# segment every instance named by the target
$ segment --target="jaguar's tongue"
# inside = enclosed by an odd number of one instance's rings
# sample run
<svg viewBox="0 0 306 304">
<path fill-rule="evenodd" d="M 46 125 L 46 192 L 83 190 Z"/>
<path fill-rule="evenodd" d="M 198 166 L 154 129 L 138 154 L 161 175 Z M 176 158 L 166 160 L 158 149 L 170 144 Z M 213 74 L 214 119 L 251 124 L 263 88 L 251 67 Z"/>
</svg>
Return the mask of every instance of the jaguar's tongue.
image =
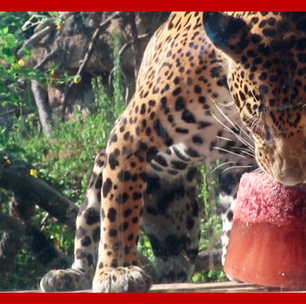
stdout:
<svg viewBox="0 0 306 304">
<path fill-rule="evenodd" d="M 265 173 L 247 173 L 242 176 L 238 192 L 235 214 L 225 266 L 226 273 L 234 278 L 247 282 L 268 286 L 296 289 L 306 289 L 306 185 L 303 184 L 295 187 L 286 187 L 279 184 Z"/>
</svg>

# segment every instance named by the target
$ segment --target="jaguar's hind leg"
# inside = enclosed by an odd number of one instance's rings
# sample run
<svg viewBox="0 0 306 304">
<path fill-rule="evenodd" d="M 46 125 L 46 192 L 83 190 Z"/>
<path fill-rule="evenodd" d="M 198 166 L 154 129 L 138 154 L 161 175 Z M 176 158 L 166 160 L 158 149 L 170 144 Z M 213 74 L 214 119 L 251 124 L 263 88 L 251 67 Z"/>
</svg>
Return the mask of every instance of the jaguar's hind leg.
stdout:
<svg viewBox="0 0 306 304">
<path fill-rule="evenodd" d="M 100 239 L 100 217 L 101 199 L 102 173 L 105 157 L 103 151 L 96 157 L 93 171 L 85 199 L 80 209 L 76 220 L 75 251 L 74 253 L 75 259 L 71 269 L 59 270 L 52 270 L 43 277 L 40 283 L 40 288 L 44 291 L 48 292 L 55 291 L 68 291 L 88 289 L 92 288 L 92 281 L 96 267 L 98 246 Z"/>
</svg>

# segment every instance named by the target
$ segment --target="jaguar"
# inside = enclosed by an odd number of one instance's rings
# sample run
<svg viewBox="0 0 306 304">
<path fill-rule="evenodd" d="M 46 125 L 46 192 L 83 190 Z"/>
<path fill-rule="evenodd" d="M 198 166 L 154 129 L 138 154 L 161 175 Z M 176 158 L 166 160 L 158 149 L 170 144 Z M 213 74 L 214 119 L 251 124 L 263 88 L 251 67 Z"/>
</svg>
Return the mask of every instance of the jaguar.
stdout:
<svg viewBox="0 0 306 304">
<path fill-rule="evenodd" d="M 106 149 L 96 157 L 86 197 L 76 220 L 75 261 L 70 270 L 53 270 L 44 276 L 41 282 L 41 289 L 45 291 L 72 290 L 90 288 L 95 292 L 146 292 L 155 283 L 183 282 L 190 281 L 198 253 L 201 216 L 197 188 L 201 175 L 197 167 L 204 164 L 213 170 L 217 159 L 221 163 L 215 169 L 218 174 L 220 186 L 219 196 L 223 209 L 222 261 L 224 261 L 233 218 L 237 188 L 241 176 L 244 172 L 259 169 L 270 175 L 278 182 L 291 187 L 306 180 L 306 14 L 302 12 L 172 12 L 168 19 L 155 33 L 146 47 L 136 83 L 135 94 L 113 128 Z M 137 252 L 137 245 L 142 228 L 151 241 L 156 260 L 155 266 L 151 267 L 149 262 Z"/>
</svg>

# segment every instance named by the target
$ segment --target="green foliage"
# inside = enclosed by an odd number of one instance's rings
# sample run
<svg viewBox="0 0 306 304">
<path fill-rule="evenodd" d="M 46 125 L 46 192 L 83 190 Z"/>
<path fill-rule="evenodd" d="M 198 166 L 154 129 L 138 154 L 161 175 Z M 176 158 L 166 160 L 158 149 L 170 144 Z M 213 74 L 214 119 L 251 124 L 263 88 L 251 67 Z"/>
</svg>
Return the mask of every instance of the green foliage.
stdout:
<svg viewBox="0 0 306 304">
<path fill-rule="evenodd" d="M 210 251 L 221 248 L 220 237 L 222 232 L 221 209 L 220 203 L 216 197 L 217 190 L 219 185 L 218 185 L 216 176 L 208 170 L 203 166 L 201 168 L 201 172 L 204 178 L 203 184 L 201 188 L 200 198 L 202 198 L 204 202 L 204 207 L 202 211 L 201 230 L 200 251 Z M 200 273 L 195 274 L 192 279 L 193 282 L 203 282 L 220 281 L 224 281 L 226 278 L 224 271 L 218 270 L 213 270 L 209 271 L 204 271 Z"/>
<path fill-rule="evenodd" d="M 114 112 L 117 116 L 122 113 L 125 107 L 124 100 L 124 85 L 122 75 L 122 70 L 120 62 L 120 57 L 119 53 L 121 46 L 120 42 L 120 38 L 117 34 L 113 36 L 114 42 L 114 78 L 113 82 L 114 92 L 114 97 L 113 102 Z"/>
<path fill-rule="evenodd" d="M 39 124 L 34 124 L 30 116 L 15 118 L 11 128 L 3 128 L 0 133 L 0 149 L 10 152 L 39 168 L 39 176 L 77 205 L 81 205 L 87 188 L 94 158 L 101 148 L 105 147 L 111 130 L 117 117 L 124 110 L 124 89 L 121 71 L 120 61 L 116 60 L 115 64 L 113 82 L 114 91 L 111 97 L 107 94 L 100 77 L 91 79 L 95 98 L 95 104 L 90 115 L 85 118 L 79 113 L 75 119 L 60 124 L 60 128 L 53 130 L 52 140 L 48 141 L 40 130 Z M 0 290 L 10 290 L 28 288 L 36 288 L 40 276 L 44 274 L 43 267 L 32 257 L 32 253 L 25 247 L 19 255 L 16 264 L 15 272 L 11 274 L 0 274 Z M 44 211 L 37 209 L 34 225 L 39 228 L 54 242 L 54 246 L 65 253 L 73 256 L 74 231 L 70 231 L 57 223 Z M 1 210 L 7 212 L 10 201 L 10 191 L 0 189 Z M 114 54 L 117 58 L 120 47 L 119 39 L 114 37 L 115 50 Z"/>
<path fill-rule="evenodd" d="M 26 244 L 22 249 L 17 256 L 16 260 L 16 264 L 15 268 L 13 272 L 6 273 L 0 272 L 0 290 L 6 291 L 21 290 L 39 289 L 39 282 L 40 282 L 39 278 L 45 274 L 45 268 L 39 263 L 37 261 L 29 252 L 29 249 Z"/>
<path fill-rule="evenodd" d="M 56 24 L 60 24 L 61 21 L 59 17 L 59 12 L 28 12 L 28 18 L 23 24 L 21 28 L 24 31 L 31 29 L 32 29 L 39 24 L 49 25 L 49 18 L 51 17 L 55 19 L 56 20 Z"/>
<path fill-rule="evenodd" d="M 34 79 L 40 80 L 44 78 L 43 74 L 27 66 L 30 56 L 30 50 L 25 48 L 25 56 L 19 60 L 16 55 L 18 50 L 31 35 L 34 30 L 22 30 L 23 23 L 30 18 L 30 13 L 26 12 L 0 12 L 0 106 L 3 111 L 0 117 L 1 126 L 0 131 L 0 148 L 3 147 L 3 141 L 10 136 L 10 132 L 14 132 L 20 124 L 25 125 L 28 123 L 37 123 L 37 110 L 33 101 L 30 89 L 30 81 Z M 11 141 L 11 146 L 8 142 L 8 148 L 15 148 L 14 143 Z M 6 121 L 5 127 L 2 125 Z M 27 126 L 24 131 L 27 130 L 29 126 Z M 18 118 L 23 117 L 22 121 Z"/>
<path fill-rule="evenodd" d="M 53 17 L 59 24 L 61 21 L 57 12 L 0 12 L 0 107 L 6 111 L 0 116 L 0 122 L 5 121 L 7 113 L 11 116 L 7 122 L 5 129 L 0 131 L 4 131 L 9 134 L 13 130 L 17 128 L 24 127 L 23 132 L 23 136 L 33 136 L 27 133 L 28 130 L 37 132 L 37 126 L 39 125 L 37 109 L 34 103 L 30 88 L 31 80 L 37 80 L 41 85 L 50 83 L 50 71 L 56 68 L 55 66 L 44 72 L 39 71 L 31 67 L 31 49 L 28 47 L 23 47 L 24 57 L 17 57 L 18 50 L 23 46 L 25 42 L 34 32 L 34 27 L 39 23 L 48 23 L 48 18 Z M 73 78 L 70 76 L 65 78 L 66 83 Z M 32 124 L 36 125 L 34 130 Z"/>
<path fill-rule="evenodd" d="M 155 261 L 155 259 L 152 246 L 147 236 L 142 232 L 141 232 L 138 244 L 138 250 L 147 257 L 148 257 L 150 261 L 154 263 Z"/>
</svg>

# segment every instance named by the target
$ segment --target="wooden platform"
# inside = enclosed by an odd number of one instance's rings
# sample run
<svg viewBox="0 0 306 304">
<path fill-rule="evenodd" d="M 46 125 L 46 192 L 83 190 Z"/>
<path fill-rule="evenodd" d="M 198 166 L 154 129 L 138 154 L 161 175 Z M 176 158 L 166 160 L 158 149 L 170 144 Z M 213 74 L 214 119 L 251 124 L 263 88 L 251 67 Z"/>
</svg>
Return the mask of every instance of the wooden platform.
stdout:
<svg viewBox="0 0 306 304">
<path fill-rule="evenodd" d="M 174 292 L 195 293 L 249 293 L 247 292 L 256 293 L 264 293 L 271 292 L 275 293 L 284 292 L 306 292 L 306 287 L 304 291 L 289 291 L 284 289 L 267 287 L 247 283 L 227 282 L 220 282 L 216 283 L 191 283 L 169 284 L 153 285 L 150 291 L 151 292 L 176 293 Z"/>
<path fill-rule="evenodd" d="M 218 292 L 222 293 L 229 292 L 267 292 L 267 287 L 263 287 L 252 284 L 243 283 L 229 282 L 219 282 L 217 283 L 181 283 L 167 284 L 153 285 L 150 291 L 151 292 L 176 293 L 174 292 L 199 293 L 208 293 L 206 292 L 213 293 Z"/>
<path fill-rule="evenodd" d="M 227 282 L 220 282 L 216 283 L 185 283 L 163 284 L 153 285 L 149 292 L 152 293 L 270 293 L 291 292 L 306 293 L 306 287 L 304 291 L 298 291 L 275 288 L 265 287 L 247 283 Z M 41 293 L 41 290 L 30 290 L 28 291 L 10 291 L 16 293 Z M 85 290 L 81 291 L 76 291 L 72 293 L 91 293 L 91 290 Z"/>
</svg>

